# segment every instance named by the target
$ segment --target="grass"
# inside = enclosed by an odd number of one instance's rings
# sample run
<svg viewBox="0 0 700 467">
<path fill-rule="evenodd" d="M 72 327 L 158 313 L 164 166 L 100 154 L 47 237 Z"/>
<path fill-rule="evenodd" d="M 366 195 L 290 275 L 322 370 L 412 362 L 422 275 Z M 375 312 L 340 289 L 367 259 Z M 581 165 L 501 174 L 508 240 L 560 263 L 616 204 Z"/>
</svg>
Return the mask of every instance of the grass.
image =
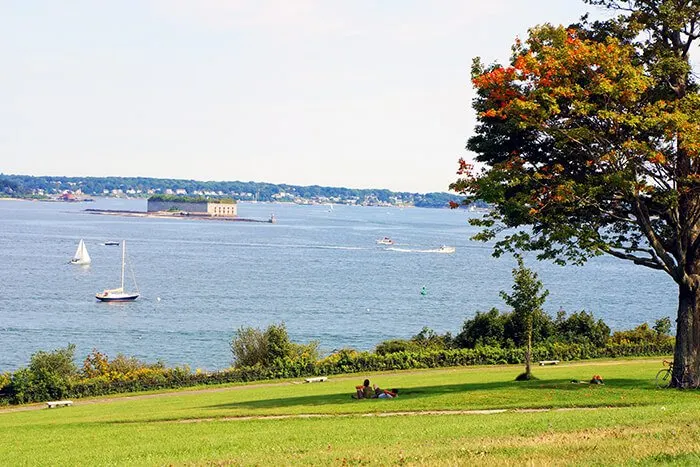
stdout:
<svg viewBox="0 0 700 467">
<path fill-rule="evenodd" d="M 617 464 L 626 463 L 691 465 L 700 463 L 700 391 L 657 390 L 652 382 L 661 360 L 628 360 L 572 363 L 533 369 L 538 381 L 513 382 L 522 366 L 474 367 L 334 377 L 323 383 L 301 384 L 290 382 L 217 388 L 198 392 L 184 391 L 77 402 L 74 407 L 0 413 L 0 458 L 3 464 L 48 465 L 278 464 L 475 464 Z M 400 397 L 393 400 L 351 400 L 350 395 L 365 377 L 387 388 L 400 387 Z M 606 385 L 572 384 L 571 379 L 588 381 L 594 374 L 602 375 Z M 480 410 L 503 410 L 498 413 L 468 413 Z"/>
</svg>

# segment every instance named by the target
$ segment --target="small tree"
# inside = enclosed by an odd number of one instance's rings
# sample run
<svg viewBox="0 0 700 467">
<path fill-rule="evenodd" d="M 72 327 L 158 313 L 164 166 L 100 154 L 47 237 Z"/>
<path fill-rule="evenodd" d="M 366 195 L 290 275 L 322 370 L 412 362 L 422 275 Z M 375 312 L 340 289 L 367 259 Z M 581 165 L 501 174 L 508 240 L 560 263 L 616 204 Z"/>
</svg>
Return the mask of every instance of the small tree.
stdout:
<svg viewBox="0 0 700 467">
<path fill-rule="evenodd" d="M 233 354 L 235 366 L 239 367 L 254 366 L 257 364 L 262 365 L 266 364 L 268 350 L 267 347 L 267 341 L 264 332 L 258 328 L 246 327 L 241 327 L 236 332 L 236 334 L 230 345 Z"/>
<path fill-rule="evenodd" d="M 665 317 L 659 319 L 655 321 L 653 328 L 657 333 L 658 335 L 662 336 L 666 336 L 670 335 L 671 331 L 671 321 L 669 317 Z"/>
<path fill-rule="evenodd" d="M 285 324 L 271 324 L 265 330 L 249 327 L 243 327 L 238 329 L 230 345 L 234 358 L 234 366 L 239 367 L 255 366 L 259 365 L 266 368 L 270 367 L 278 360 L 290 359 L 295 360 L 304 359 L 314 361 L 318 360 L 319 354 L 318 349 L 319 345 L 318 341 L 312 341 L 306 344 L 298 344 L 290 341 Z"/>
<path fill-rule="evenodd" d="M 520 380 L 527 380 L 532 379 L 531 366 L 533 323 L 542 313 L 542 307 L 549 293 L 548 289 L 541 292 L 543 285 L 535 272 L 525 267 L 521 255 L 516 255 L 518 266 L 512 270 L 513 279 L 512 294 L 507 294 L 504 290 L 499 293 L 508 306 L 512 306 L 515 319 L 521 324 L 521 328 L 525 336 L 524 342 L 525 348 L 525 372 L 515 379 Z"/>
</svg>

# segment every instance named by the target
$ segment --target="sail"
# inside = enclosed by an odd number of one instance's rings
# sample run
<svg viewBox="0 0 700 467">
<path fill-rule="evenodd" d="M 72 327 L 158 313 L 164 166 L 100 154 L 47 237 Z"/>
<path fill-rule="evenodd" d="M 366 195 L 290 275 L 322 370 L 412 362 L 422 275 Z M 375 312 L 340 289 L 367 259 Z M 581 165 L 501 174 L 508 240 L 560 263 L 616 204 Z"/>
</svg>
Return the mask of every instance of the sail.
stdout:
<svg viewBox="0 0 700 467">
<path fill-rule="evenodd" d="M 86 247 L 86 246 L 83 240 L 81 239 L 79 247 L 81 247 L 80 257 L 84 263 L 90 263 L 91 259 Z"/>
<path fill-rule="evenodd" d="M 75 254 L 71 261 L 72 263 L 77 264 L 91 264 L 91 260 L 88 251 L 82 238 L 79 243 Z"/>
</svg>

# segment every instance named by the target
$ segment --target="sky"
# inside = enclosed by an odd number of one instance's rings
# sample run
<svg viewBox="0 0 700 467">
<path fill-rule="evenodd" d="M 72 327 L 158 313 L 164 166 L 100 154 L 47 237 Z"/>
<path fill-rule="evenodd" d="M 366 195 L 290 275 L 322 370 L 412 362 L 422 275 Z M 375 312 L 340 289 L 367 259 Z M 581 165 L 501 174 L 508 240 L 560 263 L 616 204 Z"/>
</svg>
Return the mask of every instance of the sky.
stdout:
<svg viewBox="0 0 700 467">
<path fill-rule="evenodd" d="M 458 157 L 469 157 L 464 146 L 475 124 L 469 71 L 473 57 L 480 56 L 486 63 L 507 61 L 515 37 L 525 38 L 528 28 L 541 23 L 570 24 L 591 8 L 579 0 L 345 0 L 65 0 L 0 0 L 0 174 L 83 176 L 135 176 L 205 180 L 233 180 L 421 192 L 446 191 L 456 175 Z"/>
</svg>

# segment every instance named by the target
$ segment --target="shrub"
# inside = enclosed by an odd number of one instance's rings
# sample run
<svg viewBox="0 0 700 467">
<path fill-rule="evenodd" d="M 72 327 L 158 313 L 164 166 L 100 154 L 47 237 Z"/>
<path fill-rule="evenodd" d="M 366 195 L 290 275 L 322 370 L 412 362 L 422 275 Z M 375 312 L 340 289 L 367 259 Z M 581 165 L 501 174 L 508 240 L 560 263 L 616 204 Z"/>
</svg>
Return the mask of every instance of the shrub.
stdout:
<svg viewBox="0 0 700 467">
<path fill-rule="evenodd" d="M 665 317 L 659 319 L 655 321 L 653 328 L 657 333 L 657 334 L 666 336 L 670 335 L 671 331 L 671 321 L 669 317 Z"/>
<path fill-rule="evenodd" d="M 234 362 L 237 367 L 241 366 L 250 367 L 265 362 L 267 358 L 267 344 L 264 333 L 256 328 L 248 327 L 237 330 L 235 336 L 230 345 L 234 358 Z"/>
<path fill-rule="evenodd" d="M 662 334 L 651 328 L 647 323 L 644 323 L 631 330 L 614 332 L 610 340 L 612 343 L 621 344 L 644 344 L 648 343 L 659 344 L 664 344 L 670 342 L 674 342 L 674 338 L 666 334 Z"/>
<path fill-rule="evenodd" d="M 319 356 L 318 349 L 319 344 L 316 340 L 306 344 L 298 344 L 290 341 L 285 325 L 284 323 L 277 325 L 270 325 L 264 332 L 258 328 L 240 328 L 230 344 L 236 367 L 252 367 L 259 366 L 266 368 L 273 366 L 277 360 L 292 359 L 317 360 Z"/>
<path fill-rule="evenodd" d="M 431 329 L 427 327 L 423 327 L 423 329 L 416 335 L 411 338 L 411 341 L 415 343 L 421 350 L 439 350 L 448 349 L 453 346 L 453 340 L 452 335 L 448 332 L 441 336 Z"/>
<path fill-rule="evenodd" d="M 0 394 L 4 394 L 6 389 L 10 385 L 12 378 L 12 374 L 8 372 L 5 372 L 0 374 Z"/>
<path fill-rule="evenodd" d="M 29 367 L 18 371 L 13 374 L 10 383 L 6 387 L 7 396 L 12 403 L 22 403 L 63 398 L 67 393 L 71 381 L 77 374 L 77 369 L 73 361 L 75 349 L 75 345 L 69 344 L 66 348 L 58 349 L 51 352 L 39 351 L 32 355 Z"/>
<path fill-rule="evenodd" d="M 74 362 L 75 354 L 75 344 L 69 344 L 66 348 L 62 348 L 49 352 L 39 351 L 32 355 L 30 362 L 29 369 L 36 374 L 43 373 L 49 374 L 54 374 L 61 378 L 67 379 L 77 374 L 77 368 Z"/>
<path fill-rule="evenodd" d="M 453 338 L 449 332 L 441 336 L 428 327 L 424 327 L 419 333 L 408 340 L 400 339 L 394 339 L 382 342 L 375 347 L 375 353 L 382 355 L 386 355 L 391 353 L 404 352 L 416 352 L 434 350 L 443 350 L 453 347 Z"/>
<path fill-rule="evenodd" d="M 400 339 L 391 339 L 393 340 L 384 341 L 379 344 L 375 347 L 375 353 L 379 355 L 385 355 L 393 353 L 409 351 L 418 351 L 419 347 L 416 343 L 410 340 Z"/>
<path fill-rule="evenodd" d="M 506 325 L 511 321 L 511 313 L 505 313 L 501 314 L 498 309 L 494 308 L 484 313 L 477 311 L 475 316 L 471 319 L 465 320 L 461 331 L 455 338 L 455 345 L 460 348 L 474 348 L 479 345 L 492 346 L 505 346 Z"/>
<path fill-rule="evenodd" d="M 610 336 L 610 329 L 601 319 L 596 322 L 592 314 L 585 311 L 575 312 L 567 317 L 565 310 L 560 310 L 554 323 L 556 330 L 555 340 L 562 342 L 579 343 L 589 343 L 601 347 L 605 345 Z"/>
<path fill-rule="evenodd" d="M 165 365 L 161 362 L 151 364 L 141 361 L 135 357 L 128 357 L 119 353 L 111 362 L 106 354 L 101 353 L 96 349 L 94 349 L 86 358 L 83 364 L 82 375 L 88 378 L 105 375 L 113 377 L 120 375 L 129 375 L 144 369 L 164 369 Z"/>
<path fill-rule="evenodd" d="M 576 312 L 567 317 L 566 312 L 560 309 L 555 320 L 545 313 L 539 313 L 534 316 L 533 327 L 533 341 L 538 342 L 554 342 L 587 343 L 598 346 L 604 346 L 610 337 L 610 328 L 601 320 L 596 321 L 591 313 L 584 311 Z M 523 344 L 523 335 L 524 323 L 519 322 L 520 318 L 511 313 L 500 313 L 498 309 L 494 308 L 487 312 L 477 312 L 473 318 L 465 320 L 461 332 L 454 338 L 454 345 L 459 348 L 474 348 L 478 346 L 498 346 L 507 348 Z"/>
</svg>

